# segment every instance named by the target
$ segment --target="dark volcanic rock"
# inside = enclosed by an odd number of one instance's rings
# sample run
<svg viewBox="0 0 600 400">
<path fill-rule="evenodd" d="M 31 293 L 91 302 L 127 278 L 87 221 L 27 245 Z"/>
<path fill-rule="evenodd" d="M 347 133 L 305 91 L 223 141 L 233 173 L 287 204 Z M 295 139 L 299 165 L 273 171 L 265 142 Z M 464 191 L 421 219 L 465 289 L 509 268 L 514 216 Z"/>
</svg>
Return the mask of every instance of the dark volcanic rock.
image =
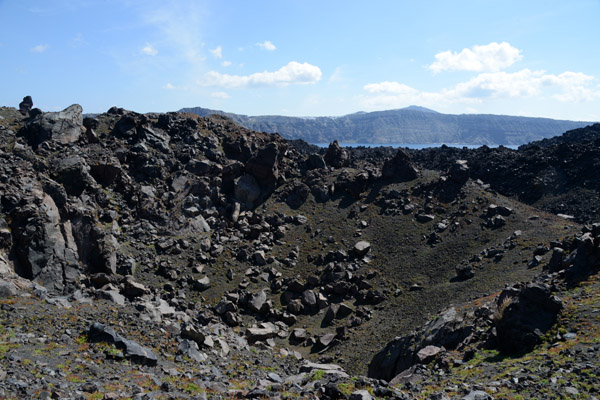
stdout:
<svg viewBox="0 0 600 400">
<path fill-rule="evenodd" d="M 600 124 L 596 124 L 567 132 L 560 136 L 520 146 L 517 151 L 503 147 L 493 148 L 485 146 L 475 149 L 443 147 L 410 152 L 413 160 L 423 168 L 438 170 L 450 170 L 458 159 L 466 160 L 469 167 L 469 175 L 472 180 L 480 180 L 503 195 L 509 196 L 556 214 L 574 215 L 576 222 L 593 222 L 600 218 L 600 183 L 593 171 L 600 167 Z M 587 202 L 580 202 L 582 197 L 588 198 Z"/>
<path fill-rule="evenodd" d="M 370 251 L 371 247 L 370 243 L 366 241 L 359 241 L 361 242 L 357 242 L 353 248 L 354 253 L 359 257 L 361 257 L 365 255 Z"/>
<path fill-rule="evenodd" d="M 11 282 L 3 281 L 5 280 L 0 280 L 0 298 L 6 298 L 11 297 L 17 295 L 17 289 L 15 285 Z"/>
<path fill-rule="evenodd" d="M 392 158 L 385 161 L 382 168 L 382 175 L 384 178 L 396 181 L 409 181 L 418 177 L 419 171 L 412 162 L 410 157 L 406 152 L 399 148 L 396 155 Z"/>
<path fill-rule="evenodd" d="M 158 359 L 154 353 L 149 349 L 142 346 L 130 340 L 124 338 L 115 332 L 113 328 L 108 327 L 100 323 L 95 322 L 88 330 L 88 337 L 90 342 L 106 342 L 114 345 L 118 348 L 124 351 L 125 357 L 137 363 L 152 366 L 157 365 Z"/>
<path fill-rule="evenodd" d="M 472 278 L 474 275 L 474 273 L 471 266 L 469 265 L 462 265 L 462 264 L 455 267 L 456 272 L 458 280 L 466 280 Z"/>
<path fill-rule="evenodd" d="M 329 165 L 335 168 L 340 168 L 348 166 L 350 161 L 349 153 L 345 150 L 341 148 L 337 140 L 334 140 L 329 146 L 326 153 L 324 157 L 325 162 Z"/>
<path fill-rule="evenodd" d="M 259 184 L 269 192 L 271 192 L 275 187 L 280 176 L 279 165 L 283 155 L 283 153 L 276 143 L 269 143 L 268 145 L 258 151 L 259 152 L 246 163 L 246 170 L 256 179 Z"/>
<path fill-rule="evenodd" d="M 309 155 L 307 159 L 307 163 L 310 169 L 319 169 L 324 168 L 327 166 L 325 161 L 323 157 L 321 155 L 312 153 L 314 154 Z"/>
<path fill-rule="evenodd" d="M 17 259 L 16 272 L 23 277 L 36 281 L 55 292 L 62 293 L 68 285 L 74 282 L 78 274 L 78 250 L 74 242 L 70 223 L 62 223 L 58 208 L 51 197 L 41 192 L 33 194 L 38 200 L 39 208 L 33 201 L 23 207 L 15 209 L 11 214 L 13 235 Z"/>
<path fill-rule="evenodd" d="M 22 101 L 22 102 L 19 103 L 19 109 L 20 113 L 24 116 L 27 116 L 32 108 L 33 106 L 32 96 L 25 96 Z"/>
<path fill-rule="evenodd" d="M 421 349 L 431 346 L 448 349 L 454 349 L 474 332 L 474 327 L 466 322 L 459 316 L 454 308 L 450 308 L 435 319 L 429 322 L 419 331 L 396 339 L 390 342 L 378 353 L 374 356 L 368 368 L 368 377 L 389 380 L 419 361 L 418 353 Z"/>
<path fill-rule="evenodd" d="M 468 181 L 469 177 L 469 168 L 466 160 L 457 160 L 450 168 L 448 172 L 448 178 L 453 182 L 459 185 L 462 185 Z"/>
<path fill-rule="evenodd" d="M 495 320 L 499 348 L 506 353 L 524 353 L 529 351 L 541 341 L 543 334 L 549 330 L 555 322 L 558 313 L 562 308 L 562 303 L 560 299 L 552 295 L 549 287 L 543 284 L 532 283 L 520 288 L 506 288 L 498 298 L 498 310 Z"/>
<path fill-rule="evenodd" d="M 264 308 L 266 304 L 267 300 L 267 295 L 265 290 L 262 290 L 257 293 L 252 295 L 251 296 L 248 301 L 248 308 L 253 311 L 259 313 L 257 312 L 261 312 Z"/>
<path fill-rule="evenodd" d="M 78 140 L 82 132 L 81 127 L 83 123 L 82 110 L 80 105 L 74 104 L 62 111 L 58 112 L 51 112 L 40 114 L 28 121 L 22 131 L 25 136 L 32 147 L 36 148 L 43 142 L 50 140 L 54 140 L 60 143 L 65 144 L 72 143 Z"/>
</svg>

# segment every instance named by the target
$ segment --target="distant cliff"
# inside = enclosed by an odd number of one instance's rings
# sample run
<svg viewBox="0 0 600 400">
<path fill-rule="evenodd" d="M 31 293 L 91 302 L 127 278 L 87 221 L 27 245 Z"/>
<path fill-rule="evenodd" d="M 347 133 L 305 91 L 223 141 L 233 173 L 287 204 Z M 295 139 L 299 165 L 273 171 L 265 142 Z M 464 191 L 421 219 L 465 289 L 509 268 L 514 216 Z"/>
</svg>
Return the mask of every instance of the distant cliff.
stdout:
<svg viewBox="0 0 600 400">
<path fill-rule="evenodd" d="M 573 121 L 485 114 L 467 114 L 457 115 L 440 113 L 420 107 L 412 106 L 404 109 L 372 112 L 361 112 L 338 117 L 318 117 L 310 118 L 278 116 L 248 116 L 197 107 L 179 110 L 203 116 L 214 114 L 225 115 L 246 128 L 270 133 L 277 132 L 288 139 L 302 139 L 310 143 L 328 143 L 335 139 L 344 143 L 376 143 L 387 144 L 396 143 L 411 144 L 426 143 L 512 145 L 518 145 L 559 135 L 566 131 L 590 125 L 592 122 Z"/>
</svg>

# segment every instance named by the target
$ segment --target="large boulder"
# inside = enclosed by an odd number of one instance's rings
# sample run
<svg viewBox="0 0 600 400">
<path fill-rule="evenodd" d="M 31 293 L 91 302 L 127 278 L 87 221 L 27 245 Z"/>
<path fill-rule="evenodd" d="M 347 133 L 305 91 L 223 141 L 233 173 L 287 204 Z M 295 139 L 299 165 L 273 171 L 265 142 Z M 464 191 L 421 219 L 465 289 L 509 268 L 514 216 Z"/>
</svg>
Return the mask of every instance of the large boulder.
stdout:
<svg viewBox="0 0 600 400">
<path fill-rule="evenodd" d="M 600 224 L 594 224 L 591 232 L 585 232 L 577 237 L 572 245 L 574 249 L 564 262 L 568 266 L 566 269 L 566 278 L 570 281 L 577 281 L 585 277 L 600 265 Z"/>
<path fill-rule="evenodd" d="M 267 294 L 265 290 L 262 290 L 257 293 L 252 295 L 251 295 L 248 301 L 247 305 L 250 310 L 258 313 L 262 311 L 267 301 Z"/>
<path fill-rule="evenodd" d="M 409 155 L 401 149 L 398 149 L 396 155 L 390 159 L 386 160 L 383 165 L 382 172 L 382 176 L 385 178 L 396 181 L 409 181 L 417 178 L 419 174 L 419 171 L 412 162 Z"/>
<path fill-rule="evenodd" d="M 447 175 L 448 175 L 449 180 L 459 185 L 462 185 L 468 181 L 469 177 L 469 168 L 466 160 L 456 160 L 454 164 L 450 168 Z"/>
<path fill-rule="evenodd" d="M 556 321 L 558 313 L 562 308 L 562 303 L 560 299 L 552 294 L 549 287 L 545 284 L 531 283 L 521 287 L 511 287 L 504 290 L 498 298 L 497 303 L 498 310 L 494 319 L 496 327 L 498 345 L 501 351 L 511 354 L 520 354 L 528 352 L 537 344 L 541 342 L 543 334 L 547 332 Z"/>
<path fill-rule="evenodd" d="M 32 108 L 33 106 L 32 96 L 25 96 L 22 101 L 19 105 L 19 110 L 20 112 L 23 116 L 27 116 Z"/>
<path fill-rule="evenodd" d="M 16 286 L 11 282 L 0 279 L 0 298 L 6 298 L 16 296 L 18 292 Z"/>
<path fill-rule="evenodd" d="M 307 161 L 307 165 L 309 169 L 321 169 L 326 167 L 326 163 L 324 159 L 321 155 L 313 153 L 308 156 Z"/>
<path fill-rule="evenodd" d="M 98 182 L 104 185 L 111 185 L 117 178 L 122 172 L 122 169 L 119 160 L 115 157 L 105 157 L 90 163 L 90 173 L 94 178 Z"/>
<path fill-rule="evenodd" d="M 59 112 L 49 112 L 37 115 L 29 121 L 28 121 L 23 129 L 24 134 L 32 147 L 36 148 L 42 143 L 49 140 L 54 140 L 64 144 L 76 142 L 79 138 L 82 132 L 83 117 L 82 116 L 82 108 L 79 104 L 74 104 Z"/>
<path fill-rule="evenodd" d="M 62 184 L 67 193 L 72 196 L 80 196 L 85 189 L 92 190 L 98 185 L 90 173 L 90 167 L 87 162 L 83 157 L 77 155 L 73 155 L 60 160 L 55 168 L 56 170 L 56 181 Z"/>
<path fill-rule="evenodd" d="M 312 190 L 304 183 L 299 183 L 301 184 L 296 185 L 291 192 L 287 198 L 286 203 L 292 208 L 298 208 L 306 201 L 308 197 Z"/>
<path fill-rule="evenodd" d="M 283 154 L 276 143 L 269 143 L 268 145 L 258 151 L 258 153 L 247 162 L 245 166 L 247 172 L 254 176 L 259 184 L 268 191 L 272 191 L 275 188 L 280 175 L 279 167 Z"/>
<path fill-rule="evenodd" d="M 109 327 L 95 321 L 88 330 L 88 338 L 90 342 L 104 342 L 115 345 L 119 349 L 123 351 L 125 357 L 136 363 L 144 365 L 155 366 L 158 362 L 157 356 L 148 348 L 142 346 L 135 342 L 125 338 L 115 332 L 113 328 Z"/>
<path fill-rule="evenodd" d="M 349 153 L 345 150 L 341 148 L 337 140 L 334 140 L 329 146 L 326 153 L 324 157 L 325 162 L 329 165 L 336 168 L 348 167 L 350 159 Z"/>
<path fill-rule="evenodd" d="M 414 359 L 416 348 L 415 344 L 416 340 L 415 334 L 410 334 L 406 336 L 396 338 L 390 342 L 378 353 L 374 356 L 368 367 L 368 376 L 377 379 L 383 379 L 389 381 L 403 371 L 411 367 L 414 363 Z"/>
<path fill-rule="evenodd" d="M 422 362 L 423 354 L 419 355 L 419 351 L 426 349 L 442 348 L 451 350 L 456 348 L 475 331 L 475 327 L 465 322 L 463 318 L 459 316 L 455 308 L 451 307 L 429 322 L 417 332 L 392 340 L 378 353 L 374 357 L 368 367 L 368 377 L 389 380 L 417 363 Z"/>
<path fill-rule="evenodd" d="M 235 180 L 234 187 L 234 193 L 236 200 L 245 205 L 251 209 L 255 202 L 259 199 L 261 194 L 261 190 L 255 178 L 251 175 L 245 174 Z"/>
</svg>

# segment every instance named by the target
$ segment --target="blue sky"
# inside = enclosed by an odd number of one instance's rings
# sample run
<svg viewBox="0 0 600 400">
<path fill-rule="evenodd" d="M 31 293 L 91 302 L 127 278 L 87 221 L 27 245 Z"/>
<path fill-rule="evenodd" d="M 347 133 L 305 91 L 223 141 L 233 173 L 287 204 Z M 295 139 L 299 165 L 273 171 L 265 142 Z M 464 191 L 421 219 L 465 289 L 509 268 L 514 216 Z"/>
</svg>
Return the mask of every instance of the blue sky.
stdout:
<svg viewBox="0 0 600 400">
<path fill-rule="evenodd" d="M 0 0 L 0 105 L 16 106 L 24 95 L 32 95 L 35 105 L 46 111 L 62 109 L 73 103 L 80 103 L 86 112 L 103 112 L 114 105 L 139 112 L 172 111 L 193 105 L 251 115 L 277 114 L 303 116 L 338 115 L 419 105 L 447 113 L 484 113 L 519 115 L 593 121 L 600 120 L 600 4 L 599 0 L 545 1 L 323 1 L 236 1 L 145 1 L 127 0 L 35 1 Z"/>
</svg>

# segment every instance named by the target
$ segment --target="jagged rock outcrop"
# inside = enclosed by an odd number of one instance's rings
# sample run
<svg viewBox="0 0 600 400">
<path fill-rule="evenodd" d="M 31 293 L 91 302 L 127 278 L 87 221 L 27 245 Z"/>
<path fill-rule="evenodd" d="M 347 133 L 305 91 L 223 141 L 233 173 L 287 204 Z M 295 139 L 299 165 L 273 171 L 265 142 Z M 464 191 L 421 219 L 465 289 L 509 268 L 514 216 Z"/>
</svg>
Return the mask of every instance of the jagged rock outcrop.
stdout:
<svg viewBox="0 0 600 400">
<path fill-rule="evenodd" d="M 23 133 L 32 147 L 36 148 L 42 143 L 49 140 L 54 140 L 63 144 L 73 143 L 78 140 L 82 132 L 81 128 L 83 124 L 82 108 L 79 104 L 74 104 L 59 112 L 48 112 L 37 115 L 27 122 Z"/>
<path fill-rule="evenodd" d="M 65 291 L 69 285 L 74 283 L 80 271 L 77 248 L 70 223 L 61 221 L 59 211 L 52 198 L 38 189 L 34 189 L 29 195 L 29 200 L 24 206 L 13 209 L 10 214 L 12 222 L 11 227 L 15 250 L 16 260 L 15 269 L 18 274 L 41 284 L 59 293 Z"/>
</svg>

